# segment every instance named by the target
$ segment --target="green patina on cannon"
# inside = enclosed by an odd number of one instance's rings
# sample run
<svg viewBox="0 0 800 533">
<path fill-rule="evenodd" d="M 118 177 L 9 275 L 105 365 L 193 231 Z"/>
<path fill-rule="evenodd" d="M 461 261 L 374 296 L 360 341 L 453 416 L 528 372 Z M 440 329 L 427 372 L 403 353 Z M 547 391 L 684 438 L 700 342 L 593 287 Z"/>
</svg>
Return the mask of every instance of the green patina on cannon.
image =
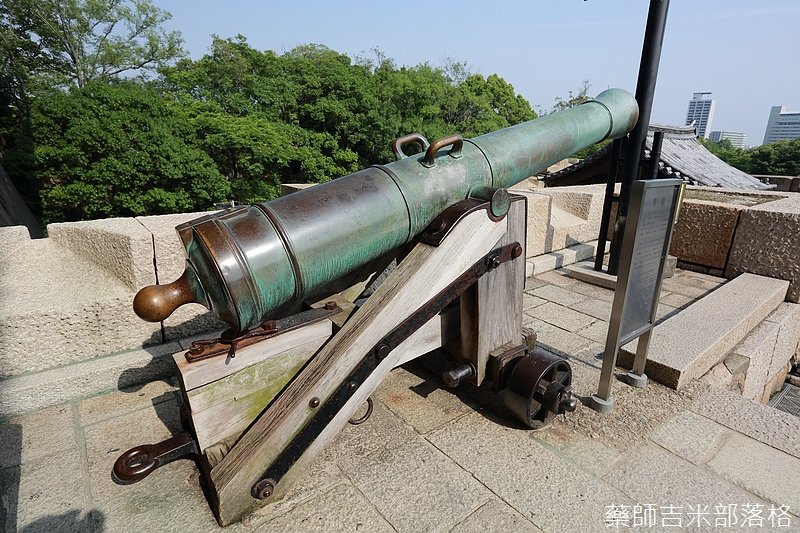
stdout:
<svg viewBox="0 0 800 533">
<path fill-rule="evenodd" d="M 161 321 L 184 303 L 197 302 L 207 307 L 238 334 L 262 323 L 287 302 L 298 301 L 336 279 L 410 241 L 423 230 L 447 207 L 470 196 L 494 201 L 501 212 L 508 196 L 497 190 L 514 185 L 580 149 L 606 139 L 622 137 L 634 127 L 639 113 L 634 97 L 622 89 L 609 89 L 582 105 L 468 140 L 453 136 L 429 144 L 420 136 L 406 136 L 394 144 L 399 160 L 383 165 L 376 165 L 347 176 L 269 202 L 232 208 L 184 224 L 176 228 L 187 252 L 187 266 L 183 276 L 171 284 L 146 287 L 137 294 L 133 308 L 144 320 Z M 425 153 L 405 158 L 403 146 L 415 140 L 424 146 Z"/>
</svg>

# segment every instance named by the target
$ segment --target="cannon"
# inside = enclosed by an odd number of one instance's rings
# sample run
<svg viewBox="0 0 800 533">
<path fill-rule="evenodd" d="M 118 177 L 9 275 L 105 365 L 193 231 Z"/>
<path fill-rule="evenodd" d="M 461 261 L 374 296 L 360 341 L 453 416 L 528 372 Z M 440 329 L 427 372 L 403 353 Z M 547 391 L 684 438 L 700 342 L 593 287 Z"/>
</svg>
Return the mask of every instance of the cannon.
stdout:
<svg viewBox="0 0 800 533">
<path fill-rule="evenodd" d="M 430 144 L 420 136 L 406 136 L 393 145 L 400 160 L 372 167 L 272 201 L 249 206 L 236 207 L 176 227 L 186 249 L 187 265 L 184 274 L 172 284 L 145 287 L 134 299 L 134 311 L 146 321 L 162 321 L 179 306 L 192 301 L 204 305 L 239 333 L 272 318 L 274 312 L 286 303 L 302 299 L 359 266 L 411 241 L 445 209 L 465 198 L 493 199 L 493 210 L 500 213 L 508 199 L 502 190 L 522 181 L 584 147 L 609 138 L 616 138 L 633 129 L 639 113 L 634 99 L 623 90 L 609 88 L 594 99 L 572 109 L 467 140 L 453 135 Z M 402 147 L 418 140 L 426 150 L 422 157 L 405 157 Z"/>
<path fill-rule="evenodd" d="M 201 303 L 230 327 L 218 338 L 195 341 L 188 351 L 175 354 L 186 431 L 160 444 L 138 446 L 122 454 L 114 465 L 113 477 L 123 484 L 138 481 L 166 462 L 185 456 L 198 458 L 213 510 L 222 526 L 237 521 L 258 505 L 281 497 L 325 445 L 348 423 L 362 423 L 373 409 L 370 395 L 393 368 L 442 347 L 456 359 L 442 375 L 447 386 L 489 387 L 496 395 L 497 407 L 529 428 L 541 428 L 556 416 L 576 409 L 569 363 L 536 347 L 534 335 L 522 328 L 522 295 L 525 281 L 526 199 L 505 190 L 591 143 L 626 135 L 636 124 L 639 110 L 631 94 L 612 88 L 580 106 L 468 140 L 456 135 L 430 142 L 417 133 L 401 137 L 391 145 L 398 159 L 262 204 L 234 207 L 176 227 L 187 254 L 184 275 L 170 284 L 145 287 L 134 297 L 134 310 L 143 320 L 162 321 L 183 303 Z M 398 263 L 368 297 L 354 298 L 339 291 L 365 273 L 380 271 L 389 257 Z M 412 142 L 422 146 L 420 154 L 406 155 Z M 360 417 L 355 416 L 366 402 L 368 411 Z"/>
</svg>

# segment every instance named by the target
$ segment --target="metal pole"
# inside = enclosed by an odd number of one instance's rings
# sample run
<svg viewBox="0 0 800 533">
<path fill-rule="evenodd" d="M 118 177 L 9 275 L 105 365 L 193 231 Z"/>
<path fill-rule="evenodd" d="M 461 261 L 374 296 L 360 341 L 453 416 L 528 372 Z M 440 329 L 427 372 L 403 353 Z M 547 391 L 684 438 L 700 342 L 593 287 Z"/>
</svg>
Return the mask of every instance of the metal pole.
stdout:
<svg viewBox="0 0 800 533">
<path fill-rule="evenodd" d="M 650 2 L 635 97 L 639 106 L 639 121 L 630 135 L 622 178 L 621 192 L 617 210 L 618 218 L 612 243 L 608 270 L 608 274 L 617 275 L 622 243 L 632 184 L 640 175 L 640 166 L 649 124 L 659 65 L 669 5 L 669 0 L 651 0 Z"/>
<path fill-rule="evenodd" d="M 607 238 L 610 222 L 612 205 L 614 200 L 613 196 L 620 159 L 623 148 L 622 144 L 625 139 L 617 139 L 613 141 L 610 155 L 611 155 L 610 163 L 609 167 L 600 228 L 595 256 L 594 270 L 600 272 L 603 268 L 603 261 L 606 250 Z"/>
<path fill-rule="evenodd" d="M 661 151 L 663 142 L 664 132 L 658 130 L 654 135 L 650 158 L 650 165 L 649 174 L 647 178 L 651 180 L 657 179 L 659 170 L 659 164 Z"/>
</svg>

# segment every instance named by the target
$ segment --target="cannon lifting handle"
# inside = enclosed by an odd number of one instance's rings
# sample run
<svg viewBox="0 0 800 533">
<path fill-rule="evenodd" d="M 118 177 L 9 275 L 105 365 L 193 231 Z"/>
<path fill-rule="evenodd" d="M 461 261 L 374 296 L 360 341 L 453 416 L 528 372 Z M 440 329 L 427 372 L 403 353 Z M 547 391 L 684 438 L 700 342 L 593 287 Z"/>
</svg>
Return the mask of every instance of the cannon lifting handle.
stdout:
<svg viewBox="0 0 800 533">
<path fill-rule="evenodd" d="M 409 144 L 416 143 L 420 145 L 422 151 L 428 150 L 430 143 L 424 136 L 418 133 L 412 133 L 399 137 L 392 142 L 391 148 L 397 160 L 403 159 L 409 156 L 403 151 L 403 147 Z"/>
<path fill-rule="evenodd" d="M 446 147 L 452 145 L 452 147 L 448 154 L 449 156 L 457 159 L 461 157 L 464 139 L 459 135 L 455 134 L 447 137 L 441 138 L 436 140 L 429 146 L 421 163 L 425 167 L 430 168 L 435 165 L 435 157 L 437 152 Z"/>
</svg>

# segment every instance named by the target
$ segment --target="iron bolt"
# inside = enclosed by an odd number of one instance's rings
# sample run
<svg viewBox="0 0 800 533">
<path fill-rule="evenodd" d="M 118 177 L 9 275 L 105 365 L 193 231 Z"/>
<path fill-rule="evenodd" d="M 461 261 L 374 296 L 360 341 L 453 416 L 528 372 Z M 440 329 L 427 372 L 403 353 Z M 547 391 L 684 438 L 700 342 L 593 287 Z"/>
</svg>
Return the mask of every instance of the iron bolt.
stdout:
<svg viewBox="0 0 800 533">
<path fill-rule="evenodd" d="M 195 343 L 194 341 L 187 352 L 192 355 L 197 355 L 203 352 L 203 346 Z"/>
<path fill-rule="evenodd" d="M 522 253 L 522 247 L 520 244 L 516 244 L 512 249 L 511 254 L 513 258 L 515 258 L 519 257 Z"/>
<path fill-rule="evenodd" d="M 274 488 L 274 481 L 270 479 L 263 479 L 258 482 L 254 487 L 253 491 L 257 499 L 265 499 L 271 496 L 273 492 Z"/>
<path fill-rule="evenodd" d="M 387 345 L 383 344 L 382 345 L 378 347 L 377 354 L 380 359 L 382 359 L 386 358 L 389 354 L 391 350 Z"/>
<path fill-rule="evenodd" d="M 313 397 L 309 402 L 309 407 L 314 408 L 318 407 L 320 405 L 320 401 L 318 397 Z"/>
<path fill-rule="evenodd" d="M 442 378 L 445 384 L 449 388 L 456 388 L 464 381 L 474 378 L 475 374 L 475 369 L 471 364 L 465 363 L 449 371 L 443 373 Z"/>
</svg>

